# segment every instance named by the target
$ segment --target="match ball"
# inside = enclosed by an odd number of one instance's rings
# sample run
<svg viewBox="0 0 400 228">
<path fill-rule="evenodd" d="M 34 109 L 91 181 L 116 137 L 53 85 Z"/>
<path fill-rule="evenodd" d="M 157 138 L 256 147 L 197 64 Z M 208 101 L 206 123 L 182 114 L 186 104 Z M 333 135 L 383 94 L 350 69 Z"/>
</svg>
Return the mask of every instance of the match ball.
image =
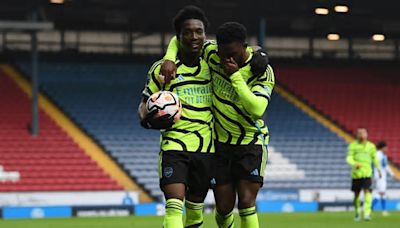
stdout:
<svg viewBox="0 0 400 228">
<path fill-rule="evenodd" d="M 178 97 L 175 93 L 168 91 L 160 91 L 151 95 L 147 101 L 146 106 L 147 112 L 151 112 L 155 110 L 159 110 L 156 116 L 162 116 L 167 114 L 171 115 L 174 119 L 175 122 L 180 118 L 182 110 L 182 106 L 180 101 Z"/>
</svg>

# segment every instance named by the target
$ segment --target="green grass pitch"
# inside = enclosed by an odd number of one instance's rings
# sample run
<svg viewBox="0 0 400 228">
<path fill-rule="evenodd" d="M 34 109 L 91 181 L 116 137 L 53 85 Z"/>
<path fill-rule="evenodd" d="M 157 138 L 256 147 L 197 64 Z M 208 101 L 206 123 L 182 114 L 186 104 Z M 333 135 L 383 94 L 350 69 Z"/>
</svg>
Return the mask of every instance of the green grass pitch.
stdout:
<svg viewBox="0 0 400 228">
<path fill-rule="evenodd" d="M 266 214 L 259 214 L 260 227 L 277 228 L 348 228 L 355 228 L 359 227 L 366 228 L 371 227 L 398 228 L 400 223 L 400 212 L 392 213 L 387 217 L 382 217 L 379 213 L 374 214 L 372 221 L 367 222 L 363 221 L 357 222 L 353 222 L 353 213 L 349 212 L 346 213 L 340 212 L 320 213 L 296 213 L 286 214 L 282 213 Z M 18 220 L 0 220 L 0 228 L 162 228 L 162 217 L 152 216 L 146 216 L 140 217 L 130 216 L 132 217 L 94 218 L 79 218 L 57 219 Z M 213 216 L 206 214 L 204 228 L 216 228 Z M 240 218 L 235 216 L 236 227 L 240 227 Z"/>
</svg>

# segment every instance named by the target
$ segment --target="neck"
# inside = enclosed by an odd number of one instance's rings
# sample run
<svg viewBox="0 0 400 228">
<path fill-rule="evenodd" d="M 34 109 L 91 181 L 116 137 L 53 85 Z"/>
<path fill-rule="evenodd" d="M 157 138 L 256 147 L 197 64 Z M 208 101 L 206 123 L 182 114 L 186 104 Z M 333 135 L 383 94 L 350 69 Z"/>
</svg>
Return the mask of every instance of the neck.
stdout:
<svg viewBox="0 0 400 228">
<path fill-rule="evenodd" d="M 368 140 L 364 139 L 359 139 L 360 144 L 361 143 L 364 143 Z"/>
<path fill-rule="evenodd" d="M 182 50 L 180 50 L 178 54 L 179 58 L 184 65 L 189 66 L 196 66 L 198 64 L 199 60 L 200 53 L 189 53 Z"/>
</svg>

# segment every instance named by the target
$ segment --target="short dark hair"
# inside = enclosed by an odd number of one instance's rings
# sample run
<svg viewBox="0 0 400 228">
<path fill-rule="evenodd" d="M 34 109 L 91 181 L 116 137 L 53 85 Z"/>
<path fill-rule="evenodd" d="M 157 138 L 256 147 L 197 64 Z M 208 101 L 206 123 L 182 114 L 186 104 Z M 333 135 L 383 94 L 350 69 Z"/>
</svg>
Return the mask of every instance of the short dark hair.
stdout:
<svg viewBox="0 0 400 228">
<path fill-rule="evenodd" d="M 197 19 L 201 21 L 203 21 L 202 22 L 206 31 L 209 25 L 208 19 L 207 19 L 203 10 L 193 5 L 188 5 L 181 9 L 174 18 L 173 21 L 173 25 L 176 32 L 176 35 L 179 36 L 183 24 L 186 20 L 193 19 Z"/>
<path fill-rule="evenodd" d="M 387 146 L 386 142 L 384 141 L 380 141 L 378 142 L 376 147 L 378 148 L 376 149 L 381 149 Z"/>
<path fill-rule="evenodd" d="M 236 42 L 245 43 L 246 41 L 247 32 L 245 26 L 237 22 L 227 22 L 223 24 L 217 29 L 216 37 L 218 46 L 220 44 L 228 44 L 234 42 Z"/>
</svg>

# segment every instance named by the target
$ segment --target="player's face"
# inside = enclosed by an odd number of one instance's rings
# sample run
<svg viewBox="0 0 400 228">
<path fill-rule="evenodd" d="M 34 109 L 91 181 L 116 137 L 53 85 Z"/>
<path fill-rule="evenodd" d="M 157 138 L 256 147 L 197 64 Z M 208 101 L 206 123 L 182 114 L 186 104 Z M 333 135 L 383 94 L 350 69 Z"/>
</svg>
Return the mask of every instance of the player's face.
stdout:
<svg viewBox="0 0 400 228">
<path fill-rule="evenodd" d="M 368 136 L 367 130 L 363 128 L 359 128 L 361 129 L 357 129 L 357 135 L 356 133 L 357 139 L 362 140 L 367 140 Z"/>
<path fill-rule="evenodd" d="M 245 63 L 246 49 L 247 45 L 239 42 L 231 42 L 233 43 L 218 45 L 218 55 L 222 64 L 225 64 L 228 59 L 233 58 L 238 65 L 241 66 Z"/>
<path fill-rule="evenodd" d="M 205 33 L 204 26 L 202 22 L 202 21 L 195 19 L 189 19 L 185 21 L 184 21 L 179 37 L 180 43 L 183 50 L 188 53 L 198 53 L 201 51 L 205 38 Z"/>
</svg>

